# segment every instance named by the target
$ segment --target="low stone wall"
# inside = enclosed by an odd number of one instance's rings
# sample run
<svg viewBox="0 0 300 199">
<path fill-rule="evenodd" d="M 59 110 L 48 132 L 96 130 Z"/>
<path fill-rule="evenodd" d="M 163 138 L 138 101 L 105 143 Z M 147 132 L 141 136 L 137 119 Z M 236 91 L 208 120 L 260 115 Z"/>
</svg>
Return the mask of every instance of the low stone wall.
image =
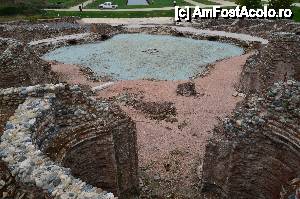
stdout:
<svg viewBox="0 0 300 199">
<path fill-rule="evenodd" d="M 37 22 L 20 21 L 0 23 L 0 37 L 14 38 L 25 43 L 32 41 L 51 37 L 55 37 L 60 36 L 66 34 L 73 34 L 85 32 L 89 30 L 89 27 L 76 23 L 77 18 L 68 17 L 70 18 L 57 19 L 41 20 L 35 21 Z"/>
<path fill-rule="evenodd" d="M 263 47 L 247 60 L 242 72 L 240 84 L 239 88 L 242 92 L 247 93 L 263 93 L 271 86 L 278 81 L 286 81 L 287 79 L 291 79 L 300 80 L 300 49 L 299 45 L 300 41 L 300 37 L 292 33 L 274 33 L 269 40 L 269 44 Z"/>
<path fill-rule="evenodd" d="M 192 26 L 197 28 L 204 29 L 217 30 L 236 33 L 241 33 L 258 36 L 262 37 L 266 39 L 272 34 L 276 32 L 280 32 L 299 33 L 300 29 L 300 24 L 291 20 L 279 20 L 257 19 L 223 19 L 220 18 L 216 19 L 211 19 L 201 20 L 203 19 L 194 20 Z"/>
<path fill-rule="evenodd" d="M 42 83 L 56 83 L 57 79 L 55 75 L 51 70 L 50 64 L 42 60 L 36 55 L 34 51 L 26 46 L 22 43 L 12 39 L 0 38 L 0 72 L 2 74 L 0 80 L 0 88 L 5 88 L 25 86 L 34 85 Z"/>
<path fill-rule="evenodd" d="M 121 198 L 132 198 L 136 196 L 138 183 L 137 172 L 136 132 L 134 123 L 119 108 L 104 101 L 100 102 L 89 97 L 76 86 L 71 87 L 61 84 L 56 85 L 36 86 L 29 87 L 5 89 L 0 92 L 1 101 L 12 99 L 17 100 L 11 104 L 15 106 L 20 103 L 18 108 L 6 124 L 1 143 L 1 155 L 17 181 L 41 188 L 55 198 L 112 198 L 113 195 L 95 187 L 100 187 L 113 193 Z M 71 168 L 66 169 L 60 165 Z"/>
<path fill-rule="evenodd" d="M 280 198 L 286 198 L 296 190 L 288 190 L 290 181 L 300 176 L 300 172 L 299 168 L 300 162 L 300 123 L 300 82 L 288 80 L 286 83 L 280 82 L 275 84 L 268 92 L 265 96 L 261 97 L 254 96 L 246 101 L 240 108 L 236 109 L 234 116 L 231 119 L 227 118 L 222 125 L 215 129 L 213 138 L 208 145 L 206 151 L 203 168 L 203 174 L 202 191 L 204 196 L 208 198 L 263 198 L 267 199 Z"/>
<path fill-rule="evenodd" d="M 31 185 L 25 184 L 19 181 L 17 181 L 11 173 L 7 166 L 7 163 L 0 159 L 0 183 L 1 181 L 0 190 L 0 196 L 3 198 L 11 198 L 15 197 L 22 196 L 29 198 L 51 198 L 47 193 L 43 193 L 41 189 Z M 33 89 L 34 87 L 21 87 L 17 88 L 13 88 L 5 89 L 0 90 L 0 135 L 3 135 L 5 125 L 9 118 L 14 115 L 15 111 L 20 104 L 24 103 L 28 95 L 27 92 Z M 28 93 L 33 96 L 38 96 L 36 92 L 34 93 Z"/>
</svg>

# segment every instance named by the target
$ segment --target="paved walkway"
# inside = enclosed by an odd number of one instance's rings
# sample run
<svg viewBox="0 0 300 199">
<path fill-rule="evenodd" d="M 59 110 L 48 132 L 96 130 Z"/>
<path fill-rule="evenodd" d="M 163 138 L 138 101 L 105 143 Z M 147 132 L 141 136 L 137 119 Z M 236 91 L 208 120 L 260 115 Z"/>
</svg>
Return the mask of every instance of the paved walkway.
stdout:
<svg viewBox="0 0 300 199">
<path fill-rule="evenodd" d="M 164 10 L 171 10 L 175 8 L 173 7 L 163 7 L 161 8 L 142 8 L 126 9 L 106 9 L 102 10 L 98 9 L 83 9 L 83 11 L 96 11 L 100 12 L 115 11 L 128 11 L 126 12 L 131 11 L 147 11 Z M 78 7 L 77 9 L 73 9 L 67 8 L 69 9 L 46 9 L 46 10 L 63 11 L 79 11 Z"/>
<path fill-rule="evenodd" d="M 74 10 L 78 11 L 79 10 L 79 6 L 82 6 L 83 3 L 83 8 L 89 4 L 95 1 L 96 0 L 87 0 L 86 2 L 79 4 L 75 6 L 68 8 L 73 11 Z"/>
<path fill-rule="evenodd" d="M 109 24 L 114 26 L 123 25 L 128 25 L 126 26 L 133 25 L 141 25 L 145 24 L 162 25 L 170 25 L 174 24 L 174 18 L 172 17 L 153 17 L 149 18 L 83 18 L 77 21 L 80 23 L 87 24 L 104 23 Z"/>
<path fill-rule="evenodd" d="M 247 34 L 239 33 L 235 33 L 222 31 L 212 30 L 202 29 L 198 29 L 191 27 L 185 27 L 176 26 L 172 27 L 172 28 L 184 33 L 192 33 L 198 35 L 204 35 L 215 36 L 231 38 L 243 41 L 250 42 L 259 42 L 263 44 L 268 44 L 269 41 L 260 37 L 252 36 Z"/>
<path fill-rule="evenodd" d="M 231 6 L 235 6 L 237 5 L 233 2 L 224 0 L 209 0 L 216 3 L 218 3 L 223 7 Z"/>
<path fill-rule="evenodd" d="M 197 2 L 196 2 L 192 0 L 183 0 L 186 2 L 191 4 L 192 5 L 204 6 L 208 6 L 207 5 Z"/>
<path fill-rule="evenodd" d="M 300 3 L 294 3 L 293 5 L 297 7 L 300 7 Z"/>
<path fill-rule="evenodd" d="M 128 28 L 135 28 L 152 27 L 156 25 L 169 25 L 174 24 L 174 19 L 170 17 L 158 17 L 154 18 L 84 18 L 78 21 L 79 23 L 83 23 L 87 24 L 92 23 L 106 23 L 112 25 L 123 25 Z M 169 26 L 167 27 L 178 31 L 184 33 L 191 33 L 197 35 L 204 35 L 224 37 L 236 39 L 243 41 L 250 42 L 259 42 L 263 44 L 268 44 L 269 41 L 260 37 L 252 36 L 247 34 L 227 32 L 223 31 L 212 30 L 204 29 L 197 29 L 192 27 L 182 26 Z"/>
</svg>

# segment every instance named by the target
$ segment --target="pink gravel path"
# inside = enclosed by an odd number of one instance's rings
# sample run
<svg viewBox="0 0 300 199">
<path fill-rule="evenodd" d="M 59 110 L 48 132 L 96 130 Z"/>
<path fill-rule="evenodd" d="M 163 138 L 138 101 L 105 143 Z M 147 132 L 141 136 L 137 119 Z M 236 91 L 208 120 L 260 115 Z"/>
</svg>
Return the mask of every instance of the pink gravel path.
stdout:
<svg viewBox="0 0 300 199">
<path fill-rule="evenodd" d="M 211 135 L 211 131 L 217 123 L 219 118 L 223 118 L 233 110 L 241 98 L 232 96 L 235 91 L 234 85 L 238 82 L 242 67 L 251 53 L 227 59 L 216 63 L 207 76 L 195 79 L 196 89 L 201 94 L 197 97 L 185 97 L 176 95 L 176 88 L 178 84 L 186 81 L 150 81 L 146 80 L 126 81 L 118 81 L 112 86 L 98 93 L 99 97 L 106 97 L 116 96 L 125 92 L 140 92 L 145 96 L 144 101 L 167 101 L 174 102 L 177 109 L 177 123 L 172 123 L 147 119 L 142 113 L 131 108 L 122 106 L 123 110 L 127 112 L 136 122 L 138 133 L 137 137 L 138 141 L 139 163 L 141 167 L 148 167 L 147 174 L 151 176 L 158 175 L 164 180 L 173 180 L 177 181 L 179 189 L 188 190 L 193 184 L 193 179 L 196 174 L 194 170 L 197 166 L 203 157 L 207 141 Z M 95 86 L 95 84 L 87 81 L 81 76 L 76 77 L 79 73 L 75 70 L 76 66 L 60 67 L 54 66 L 55 72 L 59 71 L 70 76 L 69 81 L 72 83 L 80 83 Z M 173 173 L 165 170 L 165 165 L 174 159 L 175 156 L 177 166 Z M 178 130 L 178 125 L 185 121 L 188 124 L 183 128 Z"/>
</svg>

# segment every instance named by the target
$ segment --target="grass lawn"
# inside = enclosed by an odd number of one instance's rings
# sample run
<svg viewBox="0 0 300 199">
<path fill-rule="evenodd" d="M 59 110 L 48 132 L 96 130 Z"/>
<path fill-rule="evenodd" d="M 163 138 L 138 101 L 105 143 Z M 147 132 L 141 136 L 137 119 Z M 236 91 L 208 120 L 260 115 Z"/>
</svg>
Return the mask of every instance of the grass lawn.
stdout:
<svg viewBox="0 0 300 199">
<path fill-rule="evenodd" d="M 268 3 L 270 1 L 268 0 L 261 0 L 262 3 Z M 294 0 L 295 3 L 300 3 L 300 0 Z M 235 2 L 235 0 L 225 0 L 228 1 Z"/>
<path fill-rule="evenodd" d="M 74 6 L 84 2 L 87 0 L 48 0 L 48 2 L 49 4 L 60 5 L 58 4 L 62 5 L 67 8 L 68 7 Z"/>
<path fill-rule="evenodd" d="M 167 7 L 173 7 L 173 0 L 149 0 L 150 4 L 148 5 L 126 5 L 127 1 L 125 0 L 112 0 L 110 1 L 114 2 L 112 3 L 118 5 L 118 8 L 122 9 L 139 8 L 150 8 Z M 96 1 L 92 3 L 87 5 L 86 8 L 98 8 L 98 5 L 105 2 L 106 2 L 111 0 L 100 0 L 96 0 Z M 185 6 L 192 5 L 182 0 L 176 0 L 177 5 L 184 6 L 182 5 L 187 5 Z"/>
<path fill-rule="evenodd" d="M 294 15 L 293 18 L 294 21 L 300 22 L 300 7 L 295 7 L 293 8 L 292 9 Z"/>
<path fill-rule="evenodd" d="M 84 12 L 74 11 L 46 11 L 48 12 L 42 16 L 49 17 L 58 17 L 69 16 L 74 16 L 84 18 L 132 18 L 153 17 L 173 17 L 174 15 L 174 10 L 170 10 L 162 11 L 158 10 L 160 11 L 101 11 L 88 11 Z"/>
<path fill-rule="evenodd" d="M 0 22 L 1 22 L 24 19 L 22 20 L 31 20 L 33 21 L 38 19 L 53 18 L 68 16 L 75 16 L 83 18 L 132 18 L 153 17 L 174 17 L 174 10 L 167 10 L 163 11 L 87 11 L 83 12 L 75 11 L 47 11 L 43 14 L 37 15 L 31 15 L 27 16 L 23 15 L 7 16 L 0 16 Z M 295 21 L 300 22 L 300 9 L 299 7 L 296 7 L 292 8 L 294 14 L 293 19 Z"/>
<path fill-rule="evenodd" d="M 42 16 L 40 17 L 52 17 L 75 16 L 83 18 L 132 18 L 153 17 L 174 17 L 174 10 L 168 10 L 162 11 L 158 10 L 160 11 L 87 11 L 83 12 L 73 11 L 48 11 Z M 300 9 L 299 7 L 295 7 L 292 9 L 294 14 L 293 20 L 300 22 Z"/>
</svg>

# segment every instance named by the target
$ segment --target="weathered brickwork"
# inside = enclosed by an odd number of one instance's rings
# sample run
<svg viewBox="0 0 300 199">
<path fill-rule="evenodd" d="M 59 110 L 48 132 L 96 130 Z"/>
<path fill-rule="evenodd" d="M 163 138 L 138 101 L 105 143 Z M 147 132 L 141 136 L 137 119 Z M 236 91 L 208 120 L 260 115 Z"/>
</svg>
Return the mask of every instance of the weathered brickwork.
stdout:
<svg viewBox="0 0 300 199">
<path fill-rule="evenodd" d="M 286 198 L 296 190 L 288 190 L 290 181 L 300 176 L 300 172 L 299 168 L 300 162 L 300 141 L 299 137 L 300 133 L 299 129 L 300 113 L 300 82 L 296 82 L 289 80 L 284 83 L 280 82 L 275 84 L 263 98 L 254 97 L 246 101 L 241 108 L 237 109 L 233 118 L 225 120 L 223 125 L 215 129 L 214 137 L 207 147 L 204 161 L 202 189 L 204 196 L 214 198 L 264 198 L 268 199 L 279 198 Z"/>
<path fill-rule="evenodd" d="M 104 101 L 97 102 L 84 97 L 80 91 L 70 92 L 67 91 L 57 94 L 57 99 L 54 103 L 54 109 L 47 116 L 38 128 L 36 136 L 36 144 L 41 147 L 43 151 L 56 161 L 67 167 L 71 168 L 73 175 L 79 177 L 93 186 L 100 187 L 121 196 L 128 193 L 137 194 L 137 162 L 135 125 L 119 108 Z"/>
<path fill-rule="evenodd" d="M 28 101 L 28 97 L 35 99 L 39 99 L 45 97 L 52 104 L 42 115 L 36 118 L 36 122 L 32 128 L 32 139 L 36 147 L 55 162 L 71 169 L 71 174 L 89 184 L 114 193 L 121 198 L 135 198 L 138 194 L 137 160 L 136 143 L 136 134 L 135 125 L 128 116 L 123 113 L 120 108 L 105 101 L 98 101 L 88 96 L 77 86 L 72 87 L 61 85 L 57 88 L 50 85 L 45 87 L 41 86 L 37 86 L 6 89 L 1 91 L 0 98 L 3 106 L 22 107 L 24 102 Z M 13 124 L 7 123 L 4 130 L 14 129 Z M 38 188 L 44 188 L 51 185 L 35 183 Z M 30 102 L 30 109 L 35 110 L 35 101 Z M 18 175 L 17 181 L 23 183 L 28 178 L 23 179 Z M 15 115 L 9 119 L 15 120 L 19 117 Z M 6 118 L 14 114 L 10 111 L 11 114 L 6 113 Z M 15 173 L 19 171 L 11 170 L 14 166 L 9 169 Z M 3 160 L 10 162 L 7 158 Z M 46 193 L 49 193 L 49 187 Z M 7 134 L 2 140 L 6 138 Z"/>
<path fill-rule="evenodd" d="M 244 66 L 243 71 L 241 76 L 241 80 L 239 88 L 245 93 L 255 93 L 257 92 L 262 93 L 266 91 L 273 83 L 280 80 L 285 81 L 290 78 L 300 81 L 300 53 L 299 49 L 300 37 L 292 33 L 274 33 L 269 40 L 269 44 L 263 47 L 258 51 L 251 57 L 249 58 Z"/>
<path fill-rule="evenodd" d="M 1 53 L 0 58 L 0 72 L 1 76 L 0 81 L 0 88 L 5 88 L 34 85 L 42 83 L 46 83 L 57 82 L 56 79 L 55 74 L 51 71 L 50 64 L 40 59 L 34 52 L 34 51 L 22 43 L 12 39 L 0 38 Z"/>
</svg>

